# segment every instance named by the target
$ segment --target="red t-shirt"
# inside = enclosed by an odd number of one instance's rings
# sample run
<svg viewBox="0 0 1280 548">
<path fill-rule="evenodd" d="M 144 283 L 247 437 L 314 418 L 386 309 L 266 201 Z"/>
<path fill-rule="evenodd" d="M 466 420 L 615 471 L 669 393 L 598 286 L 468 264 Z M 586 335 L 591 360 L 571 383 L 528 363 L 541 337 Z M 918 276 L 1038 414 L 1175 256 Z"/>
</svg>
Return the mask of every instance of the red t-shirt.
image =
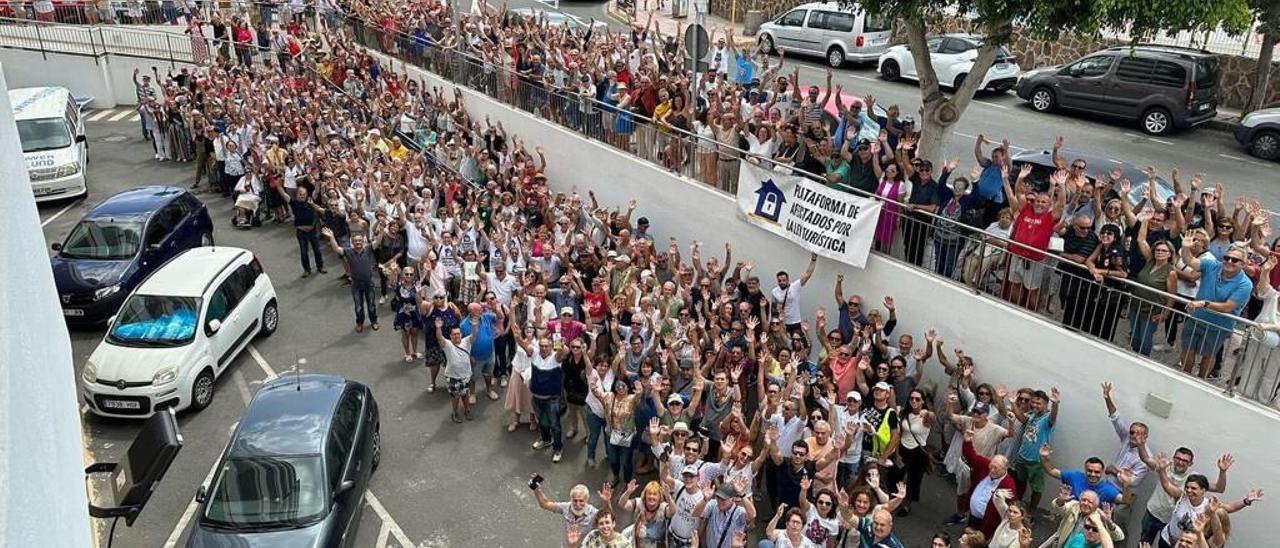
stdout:
<svg viewBox="0 0 1280 548">
<path fill-rule="evenodd" d="M 584 295 L 584 300 L 588 306 L 589 314 L 592 319 L 599 319 L 604 317 L 608 306 L 608 296 L 607 292 L 603 291 L 599 293 L 593 293 L 589 292 Z"/>
<path fill-rule="evenodd" d="M 1028 202 L 1022 208 L 1015 219 L 1011 236 L 1012 240 L 1040 250 L 1047 250 L 1056 222 L 1051 209 L 1037 215 L 1032 204 Z M 1039 261 L 1045 258 L 1045 253 L 1035 251 L 1019 246 L 1012 246 L 1011 253 L 1017 256 L 1034 261 Z"/>
</svg>

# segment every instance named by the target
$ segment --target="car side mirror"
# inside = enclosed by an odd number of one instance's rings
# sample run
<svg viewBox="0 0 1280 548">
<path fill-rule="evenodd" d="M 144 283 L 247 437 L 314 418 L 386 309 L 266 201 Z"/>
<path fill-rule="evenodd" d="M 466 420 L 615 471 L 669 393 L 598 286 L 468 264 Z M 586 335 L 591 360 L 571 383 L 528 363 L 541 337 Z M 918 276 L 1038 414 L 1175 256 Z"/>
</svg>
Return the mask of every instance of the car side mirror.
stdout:
<svg viewBox="0 0 1280 548">
<path fill-rule="evenodd" d="M 75 137 L 75 142 L 79 143 L 83 143 L 87 142 L 87 137 L 84 135 L 79 135 Z"/>
<path fill-rule="evenodd" d="M 334 498 L 341 496 L 355 487 L 355 482 L 352 480 L 344 480 L 338 487 L 334 492 Z"/>
<path fill-rule="evenodd" d="M 219 330 L 222 324 L 220 320 L 215 318 L 208 322 L 207 326 L 210 332 L 215 333 Z"/>
<path fill-rule="evenodd" d="M 195 495 L 195 500 L 200 503 L 205 503 L 207 496 L 207 489 L 205 485 L 199 486 Z"/>
<path fill-rule="evenodd" d="M 62 248 L 62 244 L 58 242 L 54 242 L 56 243 L 52 243 L 50 247 L 54 251 L 60 251 Z"/>
<path fill-rule="evenodd" d="M 117 315 L 113 315 L 109 317 L 107 321 L 107 325 L 108 327 L 113 326 L 115 321 L 117 317 Z"/>
</svg>

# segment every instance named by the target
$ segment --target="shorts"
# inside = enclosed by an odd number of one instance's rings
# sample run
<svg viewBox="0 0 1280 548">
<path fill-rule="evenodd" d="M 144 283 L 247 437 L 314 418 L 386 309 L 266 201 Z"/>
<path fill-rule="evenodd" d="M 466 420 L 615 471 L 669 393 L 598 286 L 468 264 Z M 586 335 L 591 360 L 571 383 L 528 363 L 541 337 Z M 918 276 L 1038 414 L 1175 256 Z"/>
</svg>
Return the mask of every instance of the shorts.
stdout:
<svg viewBox="0 0 1280 548">
<path fill-rule="evenodd" d="M 440 347 L 426 347 L 424 350 L 425 360 L 425 364 L 429 366 L 440 366 L 444 364 L 446 360 L 445 355 Z"/>
<path fill-rule="evenodd" d="M 1232 331 L 1215 325 L 1194 320 L 1184 322 L 1181 337 L 1183 351 L 1190 351 L 1200 356 L 1216 356 L 1224 343 L 1231 336 Z"/>
<path fill-rule="evenodd" d="M 468 394 L 469 386 L 469 379 L 463 379 L 447 378 L 447 388 L 448 392 L 451 396 L 458 397 L 466 396 Z"/>
<path fill-rule="evenodd" d="M 1011 283 L 1019 283 L 1028 290 L 1037 290 L 1041 287 L 1046 269 L 1045 264 L 1041 261 L 1034 261 L 1014 255 L 1010 255 L 1010 260 L 1007 279 Z"/>
<path fill-rule="evenodd" d="M 262 200 L 259 196 L 248 193 L 241 193 L 237 198 L 235 202 L 235 207 L 251 210 L 255 209 Z"/>
<path fill-rule="evenodd" d="M 1015 478 L 1029 490 L 1034 493 L 1043 493 L 1045 481 L 1045 473 L 1042 466 L 1037 462 L 1028 462 L 1018 458 L 1015 462 L 1014 466 Z"/>
<path fill-rule="evenodd" d="M 478 380 L 483 376 L 492 376 L 496 360 L 496 355 L 492 355 L 482 361 L 472 357 L 472 380 Z"/>
</svg>

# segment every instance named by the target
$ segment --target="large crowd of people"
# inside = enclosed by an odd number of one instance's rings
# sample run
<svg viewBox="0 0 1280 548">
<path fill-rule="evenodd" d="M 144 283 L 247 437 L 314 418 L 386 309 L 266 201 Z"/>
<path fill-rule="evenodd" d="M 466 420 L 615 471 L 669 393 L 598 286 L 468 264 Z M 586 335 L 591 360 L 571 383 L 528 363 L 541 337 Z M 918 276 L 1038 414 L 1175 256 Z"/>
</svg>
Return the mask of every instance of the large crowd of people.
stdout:
<svg viewBox="0 0 1280 548">
<path fill-rule="evenodd" d="M 355 332 L 378 332 L 388 317 L 405 361 L 427 367 L 425 392 L 448 392 L 451 421 L 468 428 L 476 405 L 502 406 L 509 435 L 531 432 L 531 448 L 560 463 L 568 440 L 586 443 L 585 468 L 608 467 L 608 480 L 596 491 L 578 484 L 556 503 L 536 476 L 528 482 L 539 507 L 562 519 L 562 545 L 580 547 L 744 547 L 750 537 L 765 547 L 900 547 L 894 518 L 910 515 L 930 475 L 945 477 L 956 511 L 933 537 L 932 547 L 1110 547 L 1128 537 L 1147 547 L 1226 547 L 1235 515 L 1263 498 L 1260 490 L 1227 484 L 1232 455 L 1211 456 L 1193 440 L 1147 441 L 1157 431 L 1119 415 L 1113 397 L 1136 397 L 1137 387 L 1100 386 L 1100 394 L 1064 394 L 1052 386 L 1009 387 L 982 369 L 982 358 L 946 345 L 939 332 L 903 333 L 894 299 L 871 288 L 813 287 L 817 259 L 764 277 L 728 243 L 722 250 L 657 237 L 640 204 L 600 204 L 593 192 L 558 192 L 547 180 L 545 154 L 493 121 L 469 115 L 456 90 L 432 88 L 389 69 L 337 25 L 319 33 L 290 18 L 282 26 L 234 12 L 220 17 L 288 37 L 242 54 L 213 42 L 206 67 L 167 74 L 134 75 L 145 132 L 160 160 L 192 162 L 195 189 L 233 198 L 232 222 L 245 230 L 292 229 L 299 245 L 299 275 L 328 274 L 324 264 L 339 264 L 352 297 Z M 1169 326 L 1168 288 L 1187 297 L 1184 329 L 1167 329 L 1168 343 L 1181 342 L 1186 370 L 1207 375 L 1231 331 L 1231 323 L 1255 299 L 1258 319 L 1275 324 L 1277 271 L 1265 213 L 1244 199 L 1228 214 L 1222 189 L 1191 180 L 1191 195 L 1129 204 L 1127 181 L 1086 178 L 1079 161 L 1066 161 L 1043 189 L 1009 165 L 1007 143 L 987 153 L 980 136 L 970 177 L 955 176 L 960 161 L 934 163 L 915 156 L 916 130 L 894 113 L 865 138 L 869 110 L 842 105 L 838 129 L 821 124 L 818 90 L 765 73 L 758 88 L 728 61 L 678 113 L 671 97 L 684 97 L 679 62 L 658 53 L 671 40 L 636 33 L 593 37 L 485 10 L 450 24 L 448 11 L 433 1 L 349 5 L 350 12 L 385 25 L 422 31 L 435 46 L 465 48 L 542 85 L 602 89 L 657 120 L 710 129 L 720 142 L 743 136 L 761 156 L 806 166 L 812 150 L 827 180 L 901 201 L 904 215 L 934 214 L 1025 245 L 993 246 L 1005 265 L 1004 292 L 1018 303 L 1041 298 L 1044 254 L 1055 232 L 1067 240 L 1062 256 L 1079 259 L 1078 276 L 1091 282 L 1135 278 L 1149 293 L 1126 303 L 1136 352 L 1151 351 L 1160 323 Z M 1110 422 L 1119 439 L 1079 464 L 1053 460 L 1053 435 L 1064 398 Z M 925 231 L 890 220 L 884 240 L 924 254 L 925 243 L 946 244 L 946 224 Z M 1065 283 L 1056 289 L 1064 307 L 1101 306 Z M 1085 331 L 1109 329 L 1090 314 L 1069 327 Z M 1156 490 L 1144 504 L 1134 494 L 1147 482 Z M 806 315 L 823 290 L 835 299 Z M 1126 517 L 1141 512 L 1140 528 L 1126 528 Z M 671 161 L 700 161 L 666 149 Z M 1039 511 L 1047 489 L 1052 516 Z"/>
</svg>

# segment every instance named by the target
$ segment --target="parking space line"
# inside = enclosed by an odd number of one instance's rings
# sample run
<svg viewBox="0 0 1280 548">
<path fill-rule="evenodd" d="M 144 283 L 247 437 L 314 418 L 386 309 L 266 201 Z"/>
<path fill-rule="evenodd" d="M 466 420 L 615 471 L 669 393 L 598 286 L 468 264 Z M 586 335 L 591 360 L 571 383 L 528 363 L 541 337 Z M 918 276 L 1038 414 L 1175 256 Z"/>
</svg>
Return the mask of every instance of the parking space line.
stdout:
<svg viewBox="0 0 1280 548">
<path fill-rule="evenodd" d="M 385 520 L 382 524 L 375 546 L 378 548 L 386 548 L 390 535 L 390 526 Z"/>
<path fill-rule="evenodd" d="M 1176 144 L 1170 141 L 1149 136 L 1135 134 L 1133 133 L 1125 132 L 1121 135 L 1128 137 L 1147 140 L 1158 143 L 1170 146 Z"/>
<path fill-rule="evenodd" d="M 366 490 L 366 501 L 370 507 L 382 520 L 385 528 L 389 528 L 390 532 L 401 545 L 407 547 L 411 547 L 415 545 L 404 532 L 399 525 L 387 512 L 378 499 L 371 490 Z"/>
<path fill-rule="evenodd" d="M 141 117 L 140 114 L 135 113 L 135 114 L 129 117 L 127 121 L 133 122 L 140 121 Z"/>
<path fill-rule="evenodd" d="M 247 404 L 252 398 L 252 395 L 241 369 L 235 369 L 232 374 L 232 380 L 241 396 Z"/>
<path fill-rule="evenodd" d="M 120 112 L 111 117 L 106 120 L 112 122 L 116 122 L 122 120 L 135 112 L 130 110 L 127 110 Z"/>
<path fill-rule="evenodd" d="M 1248 159 L 1224 153 L 1221 153 L 1217 155 L 1224 158 L 1240 161 L 1246 161 L 1247 163 Z"/>
<path fill-rule="evenodd" d="M 263 382 L 276 378 L 278 376 L 275 371 L 267 362 L 259 352 L 254 345 L 250 344 L 247 348 L 252 358 L 268 377 Z"/>
<path fill-rule="evenodd" d="M 1002 105 L 985 101 L 974 100 L 974 102 L 984 105 L 1000 109 L 1008 109 L 1009 107 L 1005 105 Z"/>
<path fill-rule="evenodd" d="M 48 218 L 41 222 L 41 227 L 43 228 L 69 210 L 80 203 L 80 199 L 77 199 L 60 210 Z"/>
</svg>

